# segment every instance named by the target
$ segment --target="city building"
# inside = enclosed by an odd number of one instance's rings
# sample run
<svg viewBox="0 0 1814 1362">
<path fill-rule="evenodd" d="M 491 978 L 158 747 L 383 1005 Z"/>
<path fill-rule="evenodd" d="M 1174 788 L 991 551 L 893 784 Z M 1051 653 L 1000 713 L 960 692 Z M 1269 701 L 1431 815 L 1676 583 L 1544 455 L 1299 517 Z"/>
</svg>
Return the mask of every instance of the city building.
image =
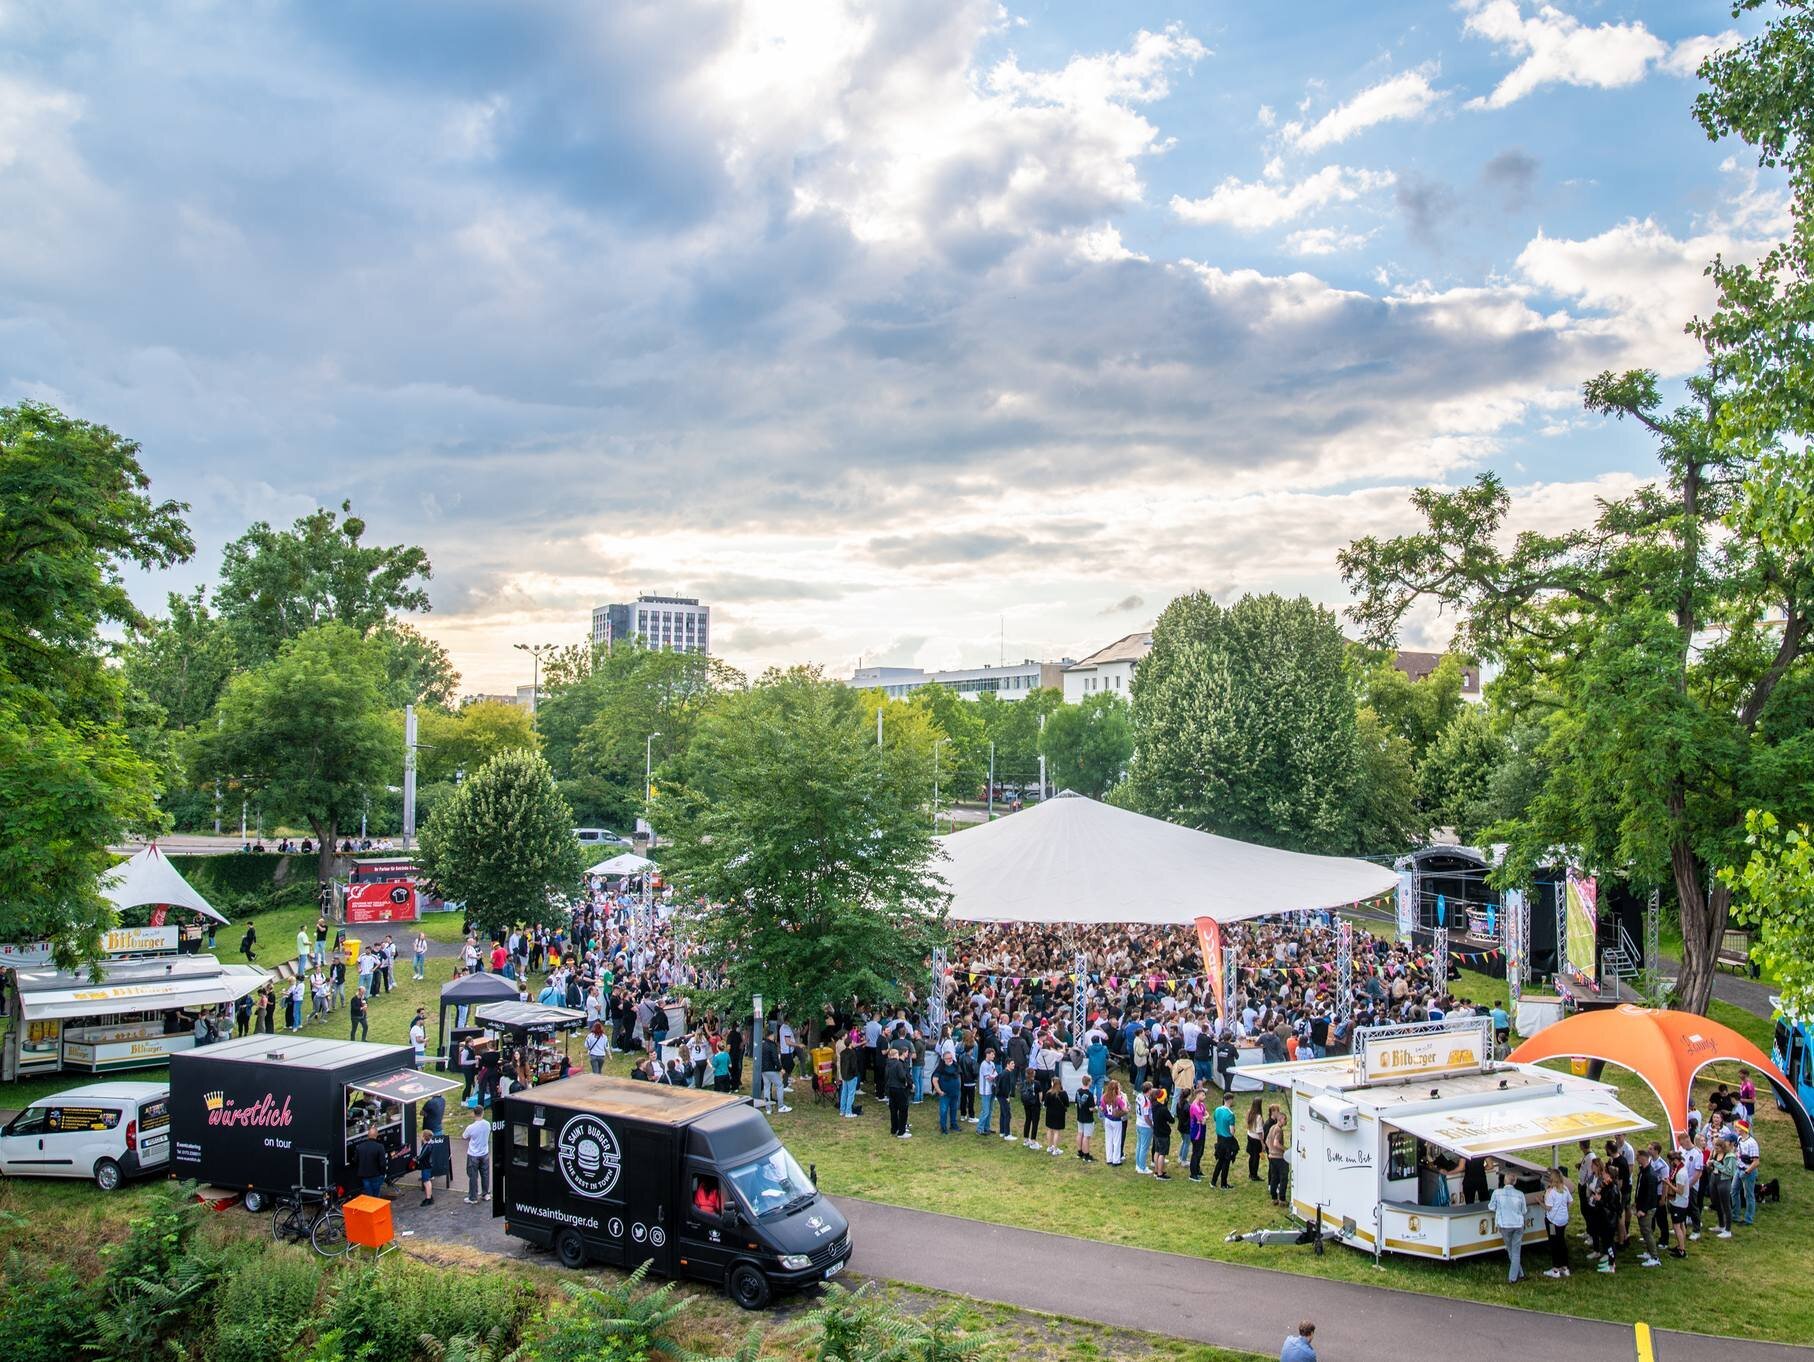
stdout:
<svg viewBox="0 0 1814 1362">
<path fill-rule="evenodd" d="M 1070 663 L 1069 659 L 1053 662 L 1027 659 L 1020 663 L 928 672 L 917 668 L 889 667 L 860 667 L 845 684 L 857 689 L 879 689 L 891 698 L 904 698 L 922 686 L 935 683 L 944 686 L 966 699 L 974 699 L 985 693 L 995 694 L 1000 700 L 1021 700 L 1034 689 L 1060 686 L 1064 670 Z"/>
<path fill-rule="evenodd" d="M 645 647 L 655 650 L 709 654 L 710 607 L 693 598 L 640 594 L 633 603 L 602 605 L 594 608 L 592 615 L 592 638 L 594 645 L 608 648 L 615 642 L 638 637 Z"/>
<path fill-rule="evenodd" d="M 1150 652 L 1152 645 L 1151 630 L 1126 635 L 1065 669 L 1062 677 L 1065 703 L 1079 703 L 1090 695 L 1103 691 L 1114 691 L 1127 698 L 1137 664 Z"/>
</svg>

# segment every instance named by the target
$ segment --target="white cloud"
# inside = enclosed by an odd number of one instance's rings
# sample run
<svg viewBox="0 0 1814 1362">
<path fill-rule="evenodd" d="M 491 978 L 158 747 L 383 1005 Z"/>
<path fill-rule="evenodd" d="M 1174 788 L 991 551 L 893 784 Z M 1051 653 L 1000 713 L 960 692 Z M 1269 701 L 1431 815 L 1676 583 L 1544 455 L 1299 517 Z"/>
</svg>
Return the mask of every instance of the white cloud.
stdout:
<svg viewBox="0 0 1814 1362">
<path fill-rule="evenodd" d="M 1588 25 L 1551 4 L 1542 4 L 1527 18 L 1520 0 L 1461 0 L 1466 16 L 1463 31 L 1488 40 L 1521 61 L 1490 94 L 1467 102 L 1469 108 L 1503 108 L 1545 86 L 1559 84 L 1611 89 L 1641 82 L 1653 67 L 1680 75 L 1691 75 L 1707 52 L 1737 40 L 1730 31 L 1714 37 L 1692 37 L 1672 47 L 1649 30 L 1641 20 Z"/>
<path fill-rule="evenodd" d="M 1427 74 L 1421 71 L 1406 71 L 1371 86 L 1307 126 L 1294 120 L 1282 130 L 1285 138 L 1302 150 L 1312 151 L 1343 142 L 1368 128 L 1385 122 L 1413 119 L 1421 116 L 1441 100 L 1442 94 L 1431 86 Z"/>
<path fill-rule="evenodd" d="M 1260 104 L 1256 114 L 1256 122 L 1260 127 L 1270 128 L 1275 125 L 1277 116 L 1273 107 L 1267 104 Z"/>
<path fill-rule="evenodd" d="M 1354 233 L 1341 229 L 1324 227 L 1299 230 L 1288 235 L 1285 242 L 1287 249 L 1301 256 L 1325 256 L 1354 250 L 1366 244 L 1375 232 Z"/>
<path fill-rule="evenodd" d="M 1395 183 L 1393 174 L 1331 164 L 1295 183 L 1244 181 L 1232 176 L 1221 181 L 1206 197 L 1192 200 L 1174 195 L 1170 205 L 1175 215 L 1187 222 L 1202 224 L 1220 223 L 1248 232 L 1288 222 L 1333 203 L 1345 203 Z"/>
<path fill-rule="evenodd" d="M 1133 251 L 1126 247 L 1117 228 L 1110 224 L 1099 228 L 1077 234 L 1074 239 L 1076 255 L 1080 259 L 1097 263 L 1103 263 L 1126 260 L 1146 261 L 1148 256 Z"/>
</svg>

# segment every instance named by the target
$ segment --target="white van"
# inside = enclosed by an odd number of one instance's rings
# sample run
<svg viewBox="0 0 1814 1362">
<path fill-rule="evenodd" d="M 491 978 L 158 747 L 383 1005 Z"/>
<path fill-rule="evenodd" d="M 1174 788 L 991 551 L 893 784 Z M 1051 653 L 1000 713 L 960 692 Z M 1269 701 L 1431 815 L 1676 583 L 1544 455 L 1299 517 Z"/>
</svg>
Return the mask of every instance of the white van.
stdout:
<svg viewBox="0 0 1814 1362">
<path fill-rule="evenodd" d="M 574 828 L 574 835 L 581 844 L 587 846 L 631 846 L 630 842 L 618 834 L 607 829 L 595 828 Z"/>
<path fill-rule="evenodd" d="M 163 1170 L 169 1163 L 170 1100 L 168 1083 L 120 1081 L 90 1084 L 38 1100 L 19 1113 L 0 1132 L 0 1175 L 92 1178 L 101 1191 L 114 1191 L 127 1177 Z"/>
</svg>

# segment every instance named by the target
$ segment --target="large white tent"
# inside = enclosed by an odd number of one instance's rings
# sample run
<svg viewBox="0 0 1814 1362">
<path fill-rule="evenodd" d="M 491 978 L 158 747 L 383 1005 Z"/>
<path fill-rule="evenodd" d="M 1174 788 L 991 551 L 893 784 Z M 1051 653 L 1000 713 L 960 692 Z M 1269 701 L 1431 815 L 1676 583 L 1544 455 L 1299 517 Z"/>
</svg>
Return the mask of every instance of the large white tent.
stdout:
<svg viewBox="0 0 1814 1362">
<path fill-rule="evenodd" d="M 146 905 L 166 905 L 195 911 L 220 923 L 226 923 L 227 919 L 210 905 L 201 894 L 192 887 L 154 843 L 145 846 L 132 857 L 103 874 L 99 886 L 101 894 L 120 909 Z"/>
<path fill-rule="evenodd" d="M 950 914 L 956 920 L 990 922 L 1191 924 L 1201 916 L 1225 923 L 1271 914 L 1340 907 L 1393 891 L 1398 877 L 1392 869 L 1358 859 L 1289 852 L 1213 835 L 1108 805 L 1068 792 L 992 823 L 937 838 L 947 859 L 935 867 L 952 891 Z"/>
</svg>

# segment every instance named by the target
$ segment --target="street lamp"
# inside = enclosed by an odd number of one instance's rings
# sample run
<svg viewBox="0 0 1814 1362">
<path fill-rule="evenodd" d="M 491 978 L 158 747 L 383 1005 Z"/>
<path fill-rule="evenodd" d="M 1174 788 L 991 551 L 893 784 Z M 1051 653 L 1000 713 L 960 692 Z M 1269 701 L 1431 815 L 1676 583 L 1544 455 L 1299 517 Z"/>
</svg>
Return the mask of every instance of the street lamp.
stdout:
<svg viewBox="0 0 1814 1362">
<path fill-rule="evenodd" d="M 939 760 L 939 750 L 941 746 L 949 742 L 949 738 L 940 738 L 935 740 L 934 749 L 934 791 L 932 805 L 932 825 L 935 835 L 937 831 L 937 819 L 939 800 L 940 773 Z"/>
<path fill-rule="evenodd" d="M 537 715 L 539 707 L 539 667 L 540 659 L 543 655 L 556 651 L 559 645 L 551 644 L 526 644 L 518 643 L 512 645 L 516 650 L 528 652 L 532 657 L 532 689 L 530 705 L 533 729 L 539 730 Z"/>
</svg>

